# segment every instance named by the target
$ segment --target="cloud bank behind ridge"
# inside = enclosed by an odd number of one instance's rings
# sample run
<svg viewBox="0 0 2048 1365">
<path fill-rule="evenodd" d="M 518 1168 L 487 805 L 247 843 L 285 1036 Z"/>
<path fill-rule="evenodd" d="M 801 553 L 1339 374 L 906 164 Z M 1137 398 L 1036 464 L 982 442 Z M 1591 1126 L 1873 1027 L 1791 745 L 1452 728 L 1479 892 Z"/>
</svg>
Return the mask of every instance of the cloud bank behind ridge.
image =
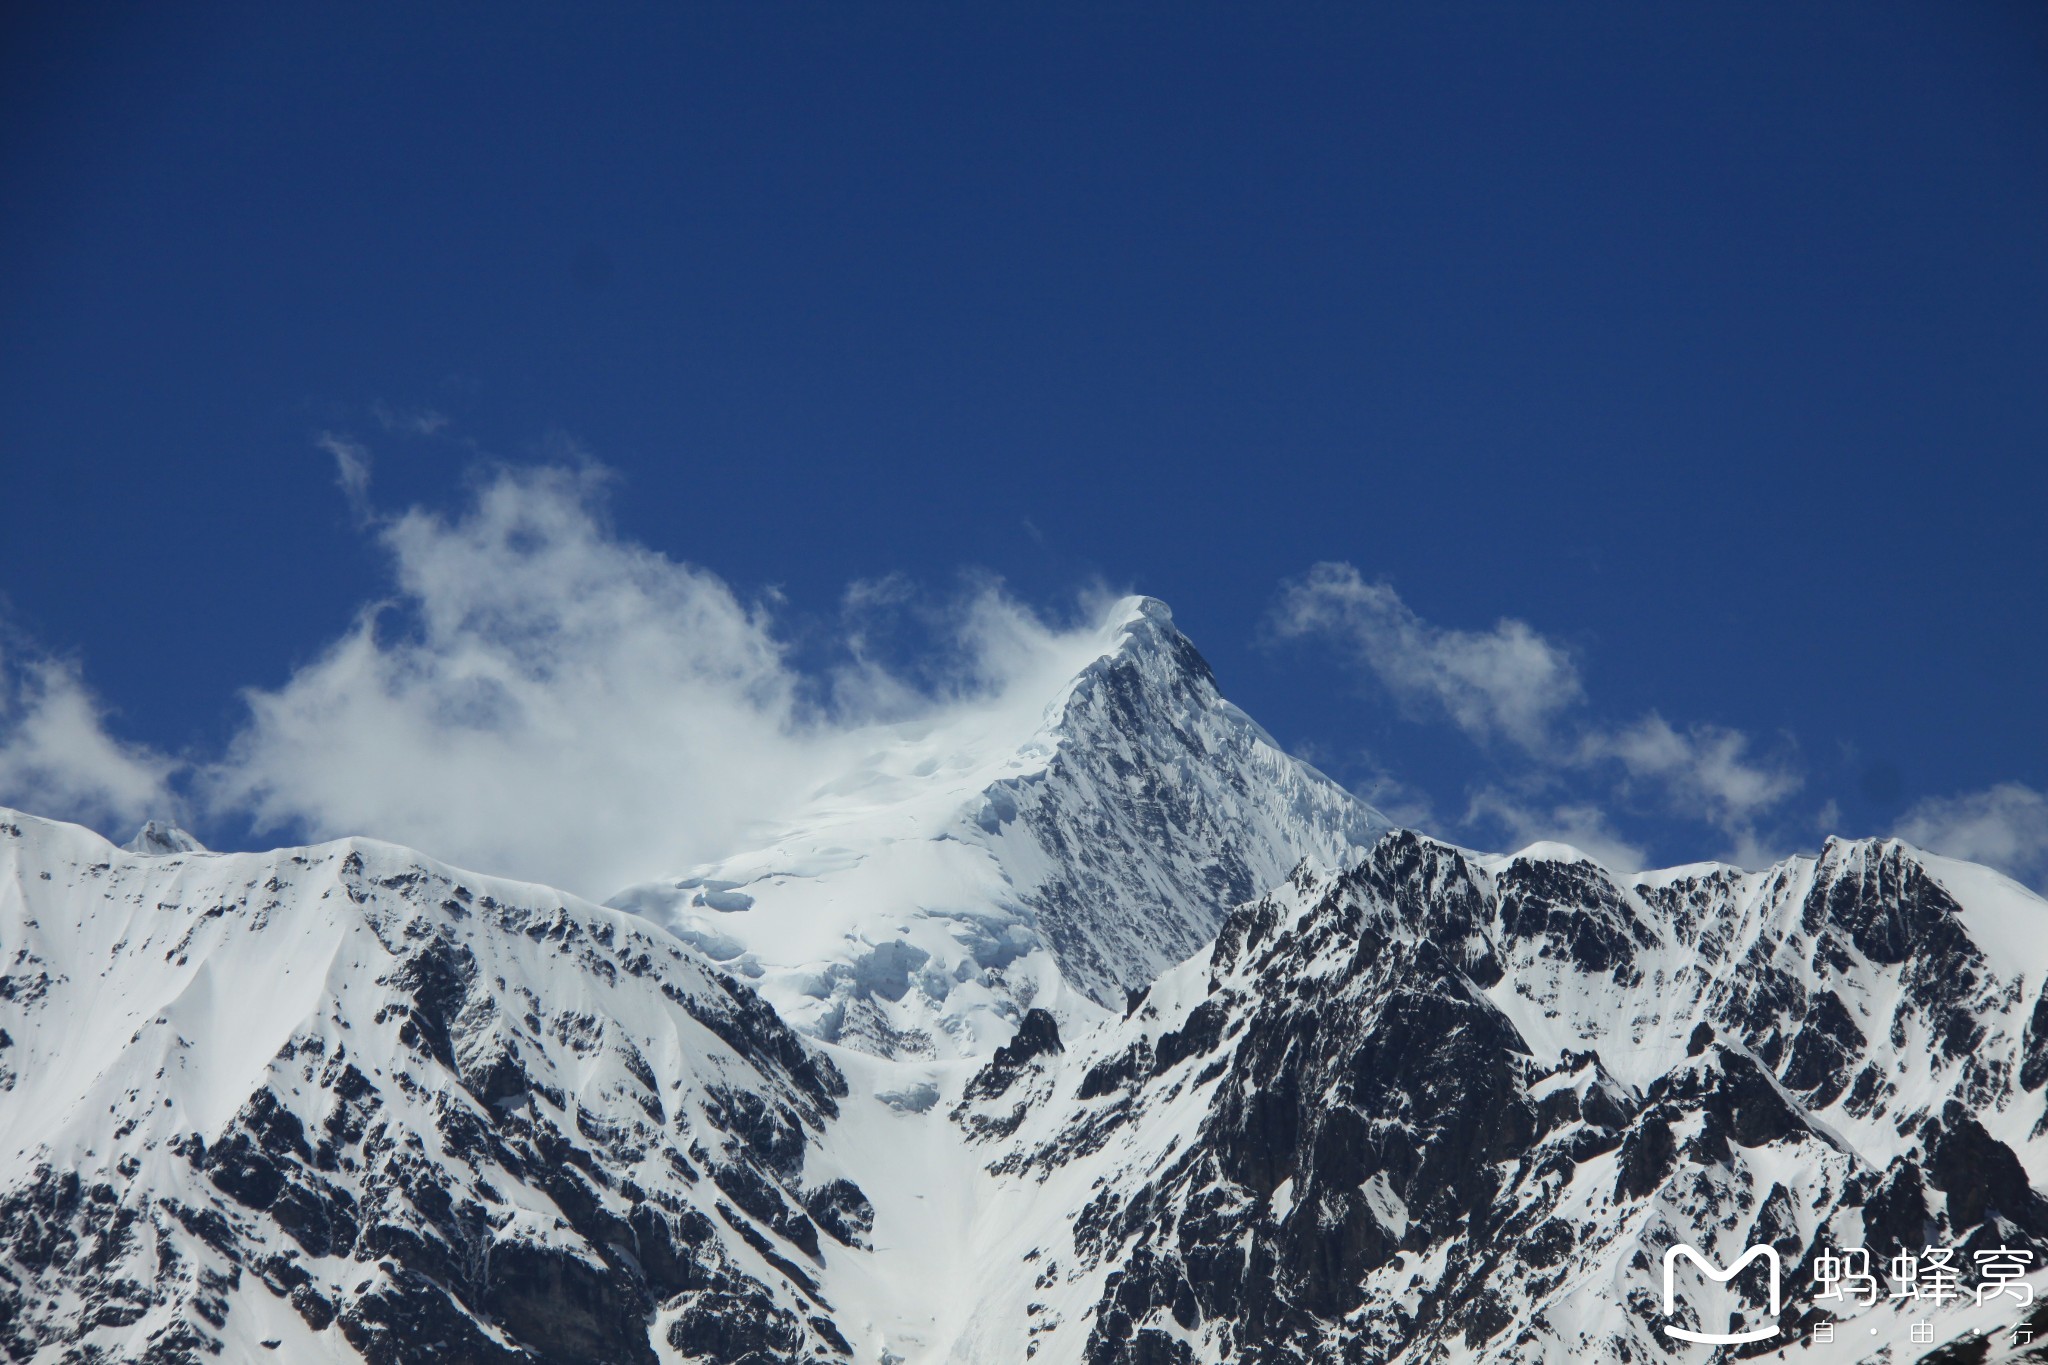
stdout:
<svg viewBox="0 0 2048 1365">
<path fill-rule="evenodd" d="M 1053 625 L 987 582 L 937 607 L 899 578 L 849 585 L 835 639 L 837 665 L 805 670 L 792 657 L 773 598 L 747 602 L 718 576 L 617 536 L 605 517 L 605 473 L 590 467 L 496 468 L 459 514 L 378 512 L 370 496 L 370 454 L 354 440 L 323 434 L 351 512 L 388 554 L 393 588 L 279 687 L 246 690 L 247 718 L 222 753 L 181 758 L 118 738 L 75 664 L 0 635 L 0 802 L 121 832 L 152 815 L 246 824 L 265 836 L 317 839 L 357 833 L 408 844 L 458 863 L 599 895 L 742 849 L 872 748 L 877 724 L 1037 711 L 1092 648 L 1106 592 L 1082 603 L 1082 625 Z M 1267 626 L 1274 638 L 1330 643 L 1415 721 L 1448 726 L 1490 755 L 1490 776 L 1464 793 L 1462 814 L 1442 821 L 1424 790 L 1381 772 L 1365 795 L 1418 826 L 1504 847 L 1557 838 L 1626 871 L 1647 865 L 1648 850 L 1622 826 L 1646 809 L 1706 828 L 1727 860 L 1758 867 L 1810 834 L 1787 809 L 1804 782 L 1789 741 L 1762 757 L 1752 737 L 1724 726 L 1673 724 L 1655 711 L 1623 721 L 1598 715 L 1572 652 L 1512 617 L 1477 631 L 1434 624 L 1350 564 L 1324 563 L 1282 589 Z M 1922 847 L 1986 863 L 2039 886 L 2048 880 L 2048 797 L 2016 782 L 1917 803 L 1893 831 Z M 868 637 L 905 613 L 921 613 L 932 636 L 912 678 L 874 661 Z"/>
<path fill-rule="evenodd" d="M 146 747 L 118 740 L 108 730 L 104 711 L 84 683 L 77 665 L 44 654 L 29 645 L 0 638 L 0 802 L 98 824 L 130 824 L 169 808 L 168 783 L 178 764 Z"/>
<path fill-rule="evenodd" d="M 1572 653 L 1519 619 L 1503 618 L 1482 631 L 1442 626 L 1423 619 L 1385 582 L 1370 581 L 1350 563 L 1325 562 L 1284 588 L 1267 624 L 1278 640 L 1319 640 L 1334 647 L 1416 721 L 1447 723 L 1494 757 L 1495 777 L 1469 791 L 1459 824 L 1474 835 L 1515 845 L 1546 839 L 1570 843 L 1624 871 L 1645 867 L 1647 851 L 1618 828 L 1617 813 L 1646 808 L 1717 832 L 1720 857 L 1748 868 L 1766 864 L 1787 853 L 1788 803 L 1805 785 L 1788 740 L 1767 757 L 1748 733 L 1714 724 L 1676 725 L 1654 711 L 1626 721 L 1598 715 L 1593 706 Z M 2048 877 L 2048 798 L 2016 782 L 1920 803 L 1904 814 L 1893 832 L 1922 847 L 1986 863 L 2039 886 Z"/>
<path fill-rule="evenodd" d="M 419 509 L 381 518 L 369 507 L 367 454 L 354 443 L 324 437 L 350 505 L 389 553 L 394 593 L 364 607 L 338 639 L 276 689 L 247 689 L 247 720 L 220 757 L 188 763 L 113 738 L 76 668 L 33 654 L 15 661 L 0 692 L 0 801 L 112 828 L 171 811 L 251 822 L 258 832 L 316 839 L 357 833 L 408 844 L 455 862 L 598 896 L 745 847 L 750 831 L 787 813 L 874 742 L 869 726 L 963 709 L 1042 705 L 1095 628 L 1056 629 L 988 584 L 941 608 L 945 663 L 913 686 L 867 659 L 849 626 L 845 662 L 822 677 L 799 672 L 778 637 L 771 603 L 746 603 L 718 576 L 617 537 L 605 520 L 602 471 L 555 468 L 498 469 L 456 518 Z M 873 585 L 848 595 L 854 618 L 876 608 Z"/>
</svg>

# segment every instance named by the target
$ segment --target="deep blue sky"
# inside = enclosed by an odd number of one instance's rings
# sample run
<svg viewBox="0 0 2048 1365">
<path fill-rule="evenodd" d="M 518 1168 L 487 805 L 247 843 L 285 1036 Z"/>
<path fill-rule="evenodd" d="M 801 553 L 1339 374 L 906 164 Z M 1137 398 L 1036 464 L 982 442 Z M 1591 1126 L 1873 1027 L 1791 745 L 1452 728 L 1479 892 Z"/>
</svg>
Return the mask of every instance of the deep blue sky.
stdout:
<svg viewBox="0 0 2048 1365">
<path fill-rule="evenodd" d="M 569 439 L 618 472 L 619 531 L 755 592 L 780 587 L 792 623 L 830 616 L 847 581 L 897 572 L 939 588 L 978 568 L 1049 608 L 1094 579 L 1163 596 L 1245 708 L 1355 781 L 1364 750 L 1450 811 L 1497 759 L 1445 726 L 1407 717 L 1335 650 L 1259 643 L 1282 582 L 1332 559 L 1385 579 L 1428 621 L 1476 631 L 1512 615 L 1577 653 L 1593 713 L 1735 727 L 1795 760 L 1806 782 L 1785 818 L 1834 798 L 1848 833 L 1883 829 L 1915 800 L 2013 781 L 2048 789 L 2048 566 L 2048 10 L 2037 4 L 1253 6 L 13 6 L 0 38 L 0 580 L 13 628 L 77 660 L 126 737 L 203 753 L 239 724 L 238 687 L 278 685 L 389 586 L 383 555 L 353 522 L 316 434 L 350 432 L 375 452 L 378 501 L 455 508 L 478 455 L 537 461 Z M 1706 834 L 1631 825 L 1669 860 L 1711 852 Z M 450 419 L 433 439 L 385 432 L 376 405 Z"/>
</svg>

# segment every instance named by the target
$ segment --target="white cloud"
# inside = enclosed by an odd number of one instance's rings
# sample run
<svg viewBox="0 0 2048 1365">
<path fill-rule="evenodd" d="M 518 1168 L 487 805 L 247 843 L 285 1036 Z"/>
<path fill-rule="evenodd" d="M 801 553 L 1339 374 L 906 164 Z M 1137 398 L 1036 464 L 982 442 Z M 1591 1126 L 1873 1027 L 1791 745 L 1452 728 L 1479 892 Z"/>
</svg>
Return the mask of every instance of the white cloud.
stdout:
<svg viewBox="0 0 2048 1365">
<path fill-rule="evenodd" d="M 1815 816 L 1813 827 L 1824 835 L 1834 833 L 1843 827 L 1843 815 L 1839 802 L 1832 798 L 1825 800 Z"/>
<path fill-rule="evenodd" d="M 503 470 L 480 485 L 473 507 L 452 519 L 417 509 L 375 524 L 395 569 L 396 599 L 367 608 L 348 632 L 279 688 L 249 692 L 250 721 L 203 784 L 216 809 L 251 812 L 260 827 L 320 838 L 356 832 L 404 842 L 453 861 L 600 895 L 734 851 L 848 763 L 860 724 L 958 704 L 997 708 L 1006 694 L 1053 686 L 1046 673 L 1069 665 L 1070 639 L 990 587 L 955 605 L 947 627 L 956 667 L 935 682 L 913 689 L 863 657 L 820 682 L 790 665 L 767 604 L 744 602 L 717 576 L 616 537 L 604 521 L 599 471 Z M 868 592 L 863 605 L 879 608 L 889 593 Z"/>
<path fill-rule="evenodd" d="M 1895 831 L 1898 837 L 1934 852 L 1987 864 L 2029 884 L 2048 889 L 2048 796 L 2025 785 L 2008 781 L 1977 792 L 1923 800 L 1908 810 Z"/>
<path fill-rule="evenodd" d="M 1613 759 L 1631 779 L 1655 785 L 1676 812 L 1701 819 L 1730 832 L 1744 829 L 1799 788 L 1802 778 L 1787 768 L 1751 760 L 1749 738 L 1739 731 L 1710 725 L 1695 726 L 1682 733 L 1654 711 L 1630 725 L 1609 729 L 1588 729 L 1581 738 L 1579 760 L 1590 764 Z"/>
<path fill-rule="evenodd" d="M 1349 563 L 1317 564 L 1303 582 L 1287 585 L 1271 625 L 1283 637 L 1318 635 L 1335 638 L 1354 650 L 1396 697 L 1408 705 L 1438 705 L 1461 730 L 1481 742 L 1503 737 L 1532 752 L 1547 749 L 1556 717 L 1583 697 L 1577 670 L 1568 654 L 1516 619 L 1504 618 L 1487 631 L 1475 632 L 1438 627 L 1419 618 L 1386 582 L 1368 583 Z"/>
<path fill-rule="evenodd" d="M 368 494 L 371 477 L 371 458 L 368 450 L 359 443 L 338 434 L 326 432 L 315 438 L 315 444 L 335 459 L 337 468 L 337 484 L 342 490 L 350 510 L 359 522 L 366 523 L 373 517 Z"/>
<path fill-rule="evenodd" d="M 385 432 L 393 434 L 415 436 L 431 436 L 437 434 L 450 425 L 450 418 L 443 413 L 428 408 L 414 409 L 396 408 L 381 401 L 372 404 L 371 413 Z"/>
<path fill-rule="evenodd" d="M 1464 818 L 1467 825 L 1490 824 L 1507 832 L 1511 847 L 1517 849 L 1538 841 L 1565 843 L 1585 852 L 1615 872 L 1626 873 L 1642 870 L 1649 862 L 1644 848 L 1617 833 L 1606 814 L 1593 804 L 1573 801 L 1547 802 L 1518 797 L 1497 787 L 1485 787 L 1473 795 Z"/>
<path fill-rule="evenodd" d="M 1518 838 L 1557 838 L 1594 852 L 1597 845 L 1623 861 L 1642 852 L 1616 834 L 1602 806 L 1650 806 L 1713 827 L 1729 842 L 1723 856 L 1749 867 L 1772 851 L 1758 833 L 1759 824 L 1802 784 L 1799 774 L 1784 763 L 1755 758 L 1750 738 L 1737 730 L 1705 724 L 1679 729 L 1654 712 L 1626 724 L 1585 717 L 1583 683 L 1571 653 L 1518 619 L 1503 618 L 1484 631 L 1440 627 L 1419 617 L 1385 582 L 1369 582 L 1350 564 L 1324 563 L 1285 589 L 1270 621 L 1273 633 L 1285 638 L 1316 636 L 1332 640 L 1363 663 L 1394 698 L 1412 711 L 1439 712 L 1470 738 L 1489 749 L 1516 789 L 1552 793 L 1541 801 L 1511 798 L 1488 786 L 1468 803 L 1465 824 L 1488 824 Z M 1601 790 L 1564 801 L 1555 800 L 1556 788 L 1591 785 Z"/>
<path fill-rule="evenodd" d="M 168 785 L 178 763 L 147 748 L 123 742 L 106 731 L 103 709 L 84 685 L 75 666 L 16 647 L 10 654 L 0 654 L 0 804 L 90 824 L 110 834 L 152 816 L 171 816 L 177 804 Z"/>
<path fill-rule="evenodd" d="M 912 601 L 916 595 L 915 588 L 908 576 L 900 572 L 892 572 L 877 578 L 852 580 L 842 594 L 842 609 L 850 615 L 901 607 Z"/>
<path fill-rule="evenodd" d="M 276 690 L 248 692 L 251 719 L 207 784 L 215 805 L 250 810 L 261 828 L 288 828 L 319 836 L 359 832 L 419 846 L 439 856 L 604 895 L 629 879 L 676 870 L 739 835 L 735 825 L 765 814 L 801 777 L 806 722 L 765 620 L 713 576 L 612 538 L 598 516 L 592 477 L 549 470 L 498 475 L 457 521 L 414 509 L 379 529 L 396 571 L 399 600 L 370 607 L 333 646 Z"/>
</svg>

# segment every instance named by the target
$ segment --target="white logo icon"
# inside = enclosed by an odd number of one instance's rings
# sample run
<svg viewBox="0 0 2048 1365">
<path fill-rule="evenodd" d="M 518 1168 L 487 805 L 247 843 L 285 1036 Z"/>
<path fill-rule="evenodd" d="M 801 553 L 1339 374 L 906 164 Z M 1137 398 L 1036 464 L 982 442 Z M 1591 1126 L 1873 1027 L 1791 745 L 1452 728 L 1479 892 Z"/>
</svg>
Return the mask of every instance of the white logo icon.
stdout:
<svg viewBox="0 0 2048 1365">
<path fill-rule="evenodd" d="M 1668 1318 L 1676 1312 L 1675 1271 L 1679 1257 L 1688 1258 L 1709 1280 L 1726 1284 L 1751 1262 L 1761 1259 L 1768 1265 L 1770 1314 L 1772 1323 L 1757 1329 L 1740 1333 L 1705 1333 L 1667 1324 L 1662 1328 L 1667 1335 L 1692 1342 L 1717 1345 L 1756 1342 L 1775 1336 L 1778 1331 L 1775 1321 L 1781 1310 L 1781 1263 L 1775 1248 L 1765 1245 L 1752 1247 L 1725 1269 L 1720 1269 L 1689 1245 L 1677 1244 L 1669 1248 L 1663 1261 L 1664 1312 Z"/>
</svg>

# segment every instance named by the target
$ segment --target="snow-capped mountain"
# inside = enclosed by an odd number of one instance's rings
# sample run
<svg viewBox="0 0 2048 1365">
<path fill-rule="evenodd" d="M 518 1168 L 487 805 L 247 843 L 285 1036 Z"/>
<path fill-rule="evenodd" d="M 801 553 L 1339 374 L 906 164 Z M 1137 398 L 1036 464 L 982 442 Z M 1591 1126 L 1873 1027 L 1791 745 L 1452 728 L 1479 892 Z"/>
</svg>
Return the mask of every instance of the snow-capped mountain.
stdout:
<svg viewBox="0 0 2048 1365">
<path fill-rule="evenodd" d="M 2048 1201 L 2032 1188 L 2048 1165 L 2048 904 L 1993 873 L 1887 842 L 1839 843 L 1758 874 L 1708 865 L 1623 879 L 1555 845 L 1490 860 L 1399 832 L 1337 876 L 1305 872 L 1232 914 L 1211 951 L 1164 976 L 1129 1019 L 977 1077 L 954 1113 L 997 1181 L 1031 1189 L 1032 1219 L 1018 1221 L 984 1280 L 1032 1287 L 986 1306 L 1048 1361 L 1150 1362 L 1707 1359 L 1711 1350 L 1660 1336 L 1663 1252 L 1682 1239 L 1727 1265 L 1747 1245 L 1774 1245 L 1796 1287 L 1778 1323 L 1799 1360 L 1867 1359 L 1874 1331 L 1896 1360 L 1920 1304 L 1838 1305 L 1840 1351 L 1804 1343 L 1814 1262 L 1823 1249 L 1865 1247 L 1880 1266 L 1901 1250 L 1956 1247 L 1960 1265 L 1996 1246 L 2048 1253 Z M 1950 1316 L 1941 1339 L 2017 1319 L 1996 1303 Z M 1734 1301 L 1737 1325 L 1758 1326 L 1760 1298 Z"/>
<path fill-rule="evenodd" d="M 1623 875 L 1560 845 L 1486 857 L 1396 829 L 1285 753 L 1228 702 L 1160 605 L 1134 599 L 1029 703 L 873 735 L 872 757 L 757 849 L 596 905 L 363 839 L 259 854 L 216 854 L 162 825 L 120 850 L 86 830 L 0 809 L 0 1351 L 13 1361 L 716 1362 L 856 1361 L 916 1365 L 1725 1360 L 1661 1334 L 1663 1250 L 1684 1239 L 1724 1264 L 1749 1243 L 1776 1247 L 1791 1286 L 1775 1337 L 1742 1351 L 1803 1362 L 2003 1359 L 2032 1347 L 1963 1335 L 2016 1317 L 1998 1302 L 1947 1308 L 1934 1344 L 1908 1344 L 1912 1301 L 1835 1305 L 1836 1342 L 1813 1342 L 1811 1276 L 1823 1247 L 2048 1251 L 2048 904 L 1997 874 L 1890 842 L 1842 842 L 1755 873 L 1715 864 Z M 1762 1322 L 1755 1284 L 1687 1305 L 1682 1322 Z"/>
<path fill-rule="evenodd" d="M 262 855 L 128 854 L 77 828 L 0 811 L 0 1020 L 0 1346 L 12 1360 L 642 1361 L 757 1348 L 777 1360 L 832 1355 L 844 1346 L 817 1280 L 822 1245 L 863 1241 L 873 1209 L 815 1143 L 848 1091 L 841 1071 L 695 953 L 644 922 L 537 887 L 462 874 L 391 846 L 359 840 Z"/>
<path fill-rule="evenodd" d="M 1227 909 L 1272 885 L 1303 861 L 1336 868 L 1391 826 L 1383 816 L 1283 750 L 1248 716 L 1220 696 L 1209 667 L 1155 598 L 1123 600 L 1093 637 L 1081 640 L 1052 696 L 872 732 L 866 755 L 763 846 L 669 880 L 627 889 L 609 902 L 657 921 L 757 987 L 794 1026 L 819 1038 L 887 1056 L 982 1056 L 1007 1038 L 1026 1008 L 1043 1007 L 1070 1030 L 1122 1012 L 1125 996 L 1211 940 Z"/>
</svg>

